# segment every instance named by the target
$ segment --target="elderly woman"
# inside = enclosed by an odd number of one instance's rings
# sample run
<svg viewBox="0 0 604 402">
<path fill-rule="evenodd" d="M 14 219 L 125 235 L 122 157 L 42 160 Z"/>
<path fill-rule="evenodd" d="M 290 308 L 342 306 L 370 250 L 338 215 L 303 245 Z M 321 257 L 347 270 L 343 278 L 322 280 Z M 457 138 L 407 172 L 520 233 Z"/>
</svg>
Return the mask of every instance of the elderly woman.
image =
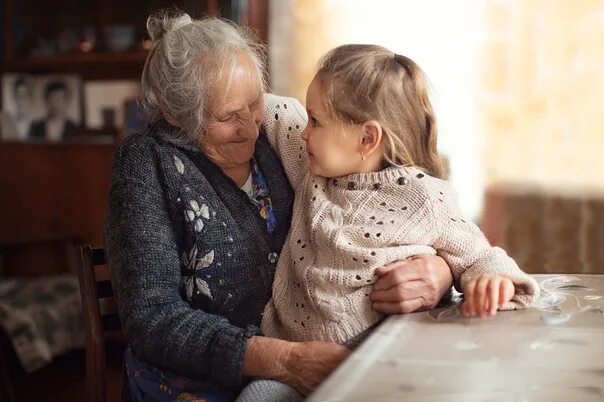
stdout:
<svg viewBox="0 0 604 402">
<path fill-rule="evenodd" d="M 282 166 L 263 133 L 264 103 L 263 65 L 259 47 L 234 25 L 215 19 L 193 21 L 186 15 L 171 17 L 162 15 L 149 18 L 147 28 L 154 44 L 148 56 L 142 78 L 143 96 L 157 117 L 144 133 L 127 138 L 115 155 L 106 236 L 108 262 L 111 267 L 123 325 L 131 346 L 126 353 L 130 392 L 135 400 L 232 400 L 250 377 L 276 379 L 307 395 L 350 353 L 345 346 L 324 342 L 295 343 L 263 337 L 258 327 L 264 306 L 270 297 L 276 262 L 289 229 L 293 196 Z M 441 258 L 428 256 L 389 265 L 374 286 L 374 309 L 390 314 L 434 307 L 451 285 L 451 271 Z M 298 135 L 304 127 L 291 127 Z"/>
</svg>

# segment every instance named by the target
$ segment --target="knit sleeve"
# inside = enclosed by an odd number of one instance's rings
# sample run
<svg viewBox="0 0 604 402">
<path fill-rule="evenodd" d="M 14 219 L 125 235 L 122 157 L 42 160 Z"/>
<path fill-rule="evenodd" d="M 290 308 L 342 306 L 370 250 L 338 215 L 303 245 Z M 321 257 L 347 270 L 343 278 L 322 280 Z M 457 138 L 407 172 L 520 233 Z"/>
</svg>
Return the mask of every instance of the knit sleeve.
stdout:
<svg viewBox="0 0 604 402">
<path fill-rule="evenodd" d="M 283 97 L 271 94 L 265 94 L 265 110 L 264 125 L 267 137 L 270 143 L 279 155 L 291 185 L 295 191 L 298 186 L 309 170 L 309 164 L 308 155 L 305 142 L 301 137 L 301 133 L 305 129 L 307 122 L 307 114 L 304 108 L 299 101 L 294 98 Z"/>
<path fill-rule="evenodd" d="M 165 185 L 161 174 L 160 157 L 155 144 L 146 136 L 136 136 L 127 140 L 116 153 L 111 183 L 105 239 L 108 264 L 111 269 L 113 282 L 123 327 L 137 357 L 154 366 L 187 377 L 210 382 L 228 388 L 239 388 L 243 380 L 242 365 L 248 339 L 259 332 L 257 327 L 240 328 L 229 323 L 225 318 L 192 308 L 178 294 L 181 283 L 181 263 L 173 225 L 168 212 Z"/>
<path fill-rule="evenodd" d="M 440 256 L 446 260 L 452 271 L 456 285 L 462 292 L 468 282 L 474 278 L 483 274 L 493 274 L 507 277 L 512 280 L 515 286 L 515 295 L 509 304 L 502 309 L 510 310 L 527 307 L 539 296 L 539 287 L 535 280 L 521 270 L 513 259 L 501 248 L 491 246 L 481 230 L 473 223 L 463 218 L 459 209 L 454 189 L 445 181 L 427 178 L 425 181 L 427 194 L 437 229 L 437 239 L 434 246 Z"/>
</svg>

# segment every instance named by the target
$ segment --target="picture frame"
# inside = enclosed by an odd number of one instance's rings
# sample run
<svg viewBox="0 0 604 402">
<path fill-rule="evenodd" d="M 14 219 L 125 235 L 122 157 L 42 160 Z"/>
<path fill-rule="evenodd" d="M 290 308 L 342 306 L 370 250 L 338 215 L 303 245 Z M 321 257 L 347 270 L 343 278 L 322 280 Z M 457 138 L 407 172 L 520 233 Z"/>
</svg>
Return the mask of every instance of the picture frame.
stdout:
<svg viewBox="0 0 604 402">
<path fill-rule="evenodd" d="M 81 79 L 78 75 L 68 74 L 35 75 L 8 73 L 2 76 L 2 102 L 3 108 L 0 114 L 0 131 L 3 141 L 41 141 L 56 142 L 67 141 L 75 138 L 79 135 L 82 118 L 81 89 Z"/>
<path fill-rule="evenodd" d="M 87 81 L 84 86 L 85 110 L 85 126 L 87 130 L 96 131 L 123 133 L 125 131 L 126 119 L 125 105 L 128 100 L 139 99 L 140 95 L 140 82 L 132 80 L 117 80 L 113 81 Z"/>
</svg>

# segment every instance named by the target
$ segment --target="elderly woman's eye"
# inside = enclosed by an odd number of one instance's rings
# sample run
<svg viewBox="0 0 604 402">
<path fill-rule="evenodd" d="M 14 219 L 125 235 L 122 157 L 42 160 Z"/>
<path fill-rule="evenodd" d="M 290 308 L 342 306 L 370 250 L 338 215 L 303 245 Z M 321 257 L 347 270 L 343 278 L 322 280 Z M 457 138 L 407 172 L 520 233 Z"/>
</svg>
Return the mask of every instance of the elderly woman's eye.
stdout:
<svg viewBox="0 0 604 402">
<path fill-rule="evenodd" d="M 221 122 L 227 122 L 232 121 L 234 120 L 236 116 L 234 113 L 231 113 L 226 115 L 219 118 L 220 123 Z"/>
</svg>

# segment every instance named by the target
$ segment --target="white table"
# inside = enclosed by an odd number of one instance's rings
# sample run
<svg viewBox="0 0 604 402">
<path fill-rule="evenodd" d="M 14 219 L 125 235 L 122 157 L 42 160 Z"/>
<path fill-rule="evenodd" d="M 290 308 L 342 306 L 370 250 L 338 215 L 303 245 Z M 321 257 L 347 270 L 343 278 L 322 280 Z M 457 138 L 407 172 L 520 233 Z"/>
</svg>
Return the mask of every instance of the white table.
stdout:
<svg viewBox="0 0 604 402">
<path fill-rule="evenodd" d="M 389 317 L 307 400 L 309 401 L 441 401 L 445 402 L 460 401 L 604 401 L 604 275 L 535 275 L 542 289 L 542 295 L 534 307 L 523 311 L 499 312 L 496 316 L 483 319 L 462 317 L 458 303 L 429 312 Z"/>
</svg>

